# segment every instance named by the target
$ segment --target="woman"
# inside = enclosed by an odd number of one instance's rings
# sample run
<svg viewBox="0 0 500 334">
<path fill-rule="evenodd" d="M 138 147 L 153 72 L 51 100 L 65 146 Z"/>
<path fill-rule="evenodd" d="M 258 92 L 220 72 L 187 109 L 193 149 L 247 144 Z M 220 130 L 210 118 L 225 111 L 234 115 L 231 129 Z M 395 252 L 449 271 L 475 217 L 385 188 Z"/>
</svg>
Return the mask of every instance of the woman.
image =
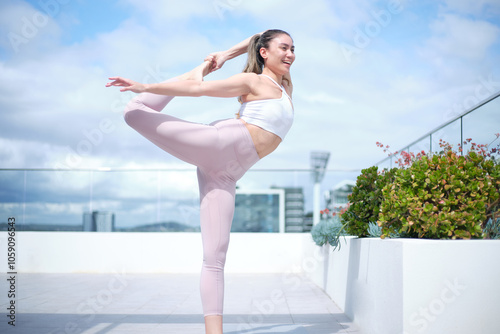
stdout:
<svg viewBox="0 0 500 334">
<path fill-rule="evenodd" d="M 293 41 L 289 34 L 281 30 L 269 30 L 249 38 L 226 51 L 210 54 L 201 65 L 181 76 L 159 84 L 143 84 L 119 77 L 112 77 L 106 86 L 120 86 L 120 90 L 141 93 L 130 101 L 125 110 L 125 119 L 128 124 L 152 142 L 167 152 L 197 167 L 200 196 L 200 218 L 203 247 L 203 264 L 200 283 L 206 333 L 222 333 L 222 322 L 224 278 L 224 267 L 234 209 L 236 183 L 252 165 L 275 150 L 291 127 L 293 119 L 292 86 L 289 69 L 295 59 Z M 206 125 L 187 122 L 165 114 L 159 113 L 174 96 L 240 97 L 241 107 L 237 118 L 219 121 Z M 205 75 L 222 67 L 224 62 L 248 51 L 248 60 L 244 71 L 225 80 L 203 81 Z"/>
</svg>

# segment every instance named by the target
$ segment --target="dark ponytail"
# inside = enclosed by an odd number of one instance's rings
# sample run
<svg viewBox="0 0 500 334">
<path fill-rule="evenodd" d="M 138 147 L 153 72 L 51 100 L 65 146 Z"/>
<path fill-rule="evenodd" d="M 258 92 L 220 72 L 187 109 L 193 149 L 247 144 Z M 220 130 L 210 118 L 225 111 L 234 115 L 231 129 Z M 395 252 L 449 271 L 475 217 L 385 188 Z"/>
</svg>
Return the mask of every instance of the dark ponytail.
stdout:
<svg viewBox="0 0 500 334">
<path fill-rule="evenodd" d="M 261 74 L 264 66 L 264 60 L 260 54 L 260 48 L 269 48 L 269 44 L 272 39 L 281 34 L 285 34 L 291 37 L 288 33 L 282 30 L 276 29 L 272 29 L 266 31 L 260 35 L 258 34 L 254 35 L 251 39 L 247 50 L 248 56 L 246 65 L 242 73 L 252 73 Z"/>
</svg>

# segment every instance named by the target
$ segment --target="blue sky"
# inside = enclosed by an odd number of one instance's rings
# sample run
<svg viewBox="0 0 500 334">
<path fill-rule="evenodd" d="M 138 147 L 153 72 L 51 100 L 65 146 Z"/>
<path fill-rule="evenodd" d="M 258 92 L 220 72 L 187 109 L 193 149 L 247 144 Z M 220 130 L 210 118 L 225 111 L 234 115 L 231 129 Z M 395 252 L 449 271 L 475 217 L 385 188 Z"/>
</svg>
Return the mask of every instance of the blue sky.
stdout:
<svg viewBox="0 0 500 334">
<path fill-rule="evenodd" d="M 123 122 L 121 111 L 131 95 L 104 87 L 108 77 L 118 75 L 146 82 L 163 80 L 193 68 L 210 52 L 226 49 L 249 36 L 269 28 L 278 28 L 288 31 L 294 39 L 297 59 L 291 69 L 294 86 L 295 123 L 286 139 L 275 152 L 258 163 L 254 168 L 309 168 L 309 153 L 314 150 L 331 151 L 330 169 L 363 169 L 387 156 L 375 145 L 378 140 L 397 149 L 451 119 L 480 97 L 500 91 L 500 2 L 496 0 L 399 0 L 378 1 L 276 0 L 272 1 L 222 0 L 151 1 L 137 0 L 107 1 L 51 0 L 27 1 L 13 0 L 0 3 L 0 168 L 15 168 L 186 167 L 183 163 L 165 154 L 138 135 Z M 236 99 L 176 98 L 172 103 L 172 115 L 192 121 L 206 123 L 233 116 L 238 107 Z M 489 112 L 487 121 L 468 131 L 478 142 L 489 142 L 494 133 L 500 132 L 500 113 Z M 225 78 L 240 72 L 246 60 L 243 56 L 228 62 L 205 80 Z M 184 180 L 190 188 L 193 181 Z"/>
</svg>

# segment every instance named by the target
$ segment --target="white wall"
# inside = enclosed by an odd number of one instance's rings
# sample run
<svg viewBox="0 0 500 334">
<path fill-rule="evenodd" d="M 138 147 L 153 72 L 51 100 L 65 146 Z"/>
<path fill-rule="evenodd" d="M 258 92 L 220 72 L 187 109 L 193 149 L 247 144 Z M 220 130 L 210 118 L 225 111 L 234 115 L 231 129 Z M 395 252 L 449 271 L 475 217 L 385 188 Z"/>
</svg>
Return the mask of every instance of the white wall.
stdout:
<svg viewBox="0 0 500 334">
<path fill-rule="evenodd" d="M 500 322 L 495 320 L 500 311 L 500 241 L 482 240 L 427 240 L 405 239 L 382 240 L 377 238 L 356 239 L 351 237 L 346 239 L 339 251 L 332 252 L 331 247 L 324 247 L 323 251 L 327 255 L 324 265 L 318 266 L 318 270 L 307 274 L 329 294 L 332 298 L 362 329 L 371 334 L 412 334 L 416 333 L 437 334 L 500 333 Z M 314 248 L 314 244 L 304 249 L 309 254 Z"/>
<path fill-rule="evenodd" d="M 500 322 L 494 320 L 500 312 L 500 241 L 477 240 L 473 241 L 456 241 L 403 239 L 383 240 L 376 238 L 359 239 L 350 237 L 343 239 L 340 251 L 314 245 L 310 234 L 268 234 L 232 233 L 226 265 L 226 273 L 304 273 L 327 292 L 337 304 L 367 334 L 439 334 L 500 333 Z M 201 237 L 199 233 L 142 233 L 18 232 L 16 236 L 16 272 L 21 273 L 103 273 L 116 272 L 139 273 L 200 273 L 202 257 Z M 7 272 L 7 233 L 0 233 L 0 271 Z"/>
<path fill-rule="evenodd" d="M 197 273 L 201 271 L 202 255 L 201 235 L 197 233 L 106 233 L 84 232 L 16 232 L 16 270 L 20 273 L 105 273 L 114 272 L 141 273 Z M 302 241 L 306 235 L 302 234 L 277 234 L 232 233 L 226 264 L 226 272 L 243 273 L 260 272 L 264 273 L 298 271 L 303 257 Z M 0 233 L 0 240 L 0 266 L 0 272 L 7 272 L 7 233 Z"/>
<path fill-rule="evenodd" d="M 418 333 L 430 333 L 434 334 L 449 333 L 500 333 L 500 323 L 497 318 L 500 313 L 500 241 L 484 240 L 444 240 L 440 241 L 430 240 L 405 240 L 403 249 L 404 260 L 403 264 L 404 290 L 403 294 L 405 303 L 403 316 L 405 328 L 409 334 Z"/>
</svg>

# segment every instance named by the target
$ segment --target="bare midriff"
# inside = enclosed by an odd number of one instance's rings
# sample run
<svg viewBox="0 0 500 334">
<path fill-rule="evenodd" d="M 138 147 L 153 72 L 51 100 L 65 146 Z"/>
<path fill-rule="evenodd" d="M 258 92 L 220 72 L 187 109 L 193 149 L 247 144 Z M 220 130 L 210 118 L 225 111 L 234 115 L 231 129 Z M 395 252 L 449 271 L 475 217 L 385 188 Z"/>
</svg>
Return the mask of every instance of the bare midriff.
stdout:
<svg viewBox="0 0 500 334">
<path fill-rule="evenodd" d="M 259 157 L 261 159 L 274 151 L 279 145 L 282 141 L 280 137 L 255 125 L 250 124 L 246 122 L 242 119 L 238 119 L 246 126 L 249 132 Z"/>
</svg>

